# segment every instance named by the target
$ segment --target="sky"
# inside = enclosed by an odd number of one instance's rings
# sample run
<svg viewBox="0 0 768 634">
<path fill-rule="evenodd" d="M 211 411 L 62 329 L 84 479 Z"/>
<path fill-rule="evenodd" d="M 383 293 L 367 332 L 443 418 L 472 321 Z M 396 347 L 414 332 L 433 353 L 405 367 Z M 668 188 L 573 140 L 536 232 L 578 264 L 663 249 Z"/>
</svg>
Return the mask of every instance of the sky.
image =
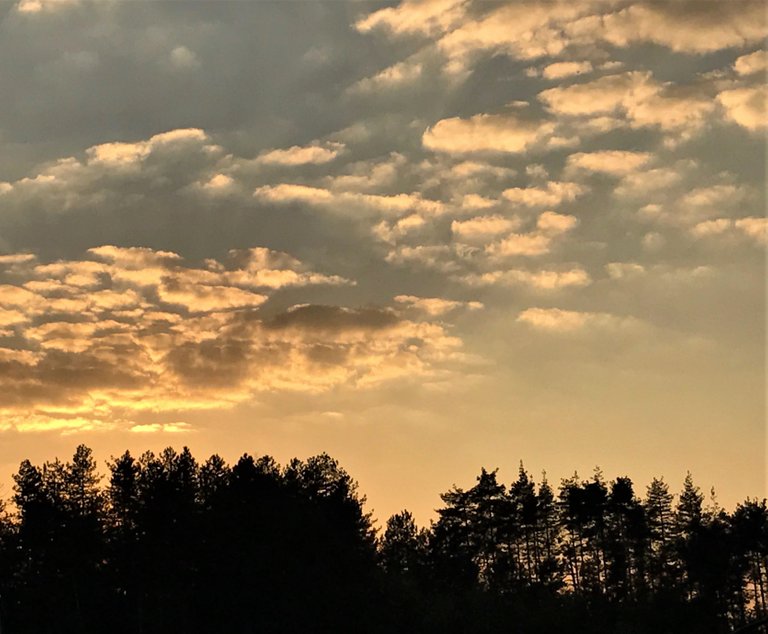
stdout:
<svg viewBox="0 0 768 634">
<path fill-rule="evenodd" d="M 577 471 L 586 479 L 598 465 L 609 478 L 629 474 L 641 496 L 653 476 L 663 476 L 677 492 L 687 470 L 725 506 L 766 494 L 766 84 L 768 20 L 765 2 L 590 0 L 551 2 L 444 0 L 390 2 L 280 1 L 0 0 L 0 481 L 6 498 L 19 461 L 69 457 L 80 442 L 93 448 L 102 465 L 112 455 L 188 445 L 200 460 L 215 452 L 232 461 L 245 452 L 286 460 L 328 451 L 357 479 L 378 521 L 407 507 L 425 524 L 451 485 L 471 486 L 481 467 L 498 468 L 502 481 L 515 479 L 520 460 L 538 478 L 544 469 L 553 484 Z"/>
</svg>

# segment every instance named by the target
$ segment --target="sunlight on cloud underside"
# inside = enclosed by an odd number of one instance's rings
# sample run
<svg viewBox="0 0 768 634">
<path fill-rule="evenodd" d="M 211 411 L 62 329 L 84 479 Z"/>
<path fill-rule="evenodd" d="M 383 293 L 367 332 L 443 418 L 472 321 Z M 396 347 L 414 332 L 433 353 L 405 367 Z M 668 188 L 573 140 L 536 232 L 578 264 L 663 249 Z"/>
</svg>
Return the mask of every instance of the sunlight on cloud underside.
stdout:
<svg viewBox="0 0 768 634">
<path fill-rule="evenodd" d="M 226 262 L 208 260 L 197 268 L 173 253 L 141 248 L 105 246 L 89 250 L 89 259 L 41 263 L 28 253 L 5 257 L 0 288 L 0 393 L 0 409 L 5 427 L 20 431 L 95 430 L 129 426 L 134 432 L 187 431 L 186 424 L 132 423 L 138 414 L 232 407 L 270 391 L 320 392 L 339 386 L 369 388 L 386 381 L 411 379 L 449 380 L 451 367 L 470 359 L 461 350 L 461 341 L 429 318 L 464 304 L 409 297 L 405 304 L 425 309 L 426 322 L 417 314 L 407 319 L 395 308 L 357 308 L 304 304 L 267 315 L 259 308 L 279 289 L 312 285 L 347 284 L 351 281 L 310 271 L 292 256 L 262 248 L 231 252 Z"/>
</svg>

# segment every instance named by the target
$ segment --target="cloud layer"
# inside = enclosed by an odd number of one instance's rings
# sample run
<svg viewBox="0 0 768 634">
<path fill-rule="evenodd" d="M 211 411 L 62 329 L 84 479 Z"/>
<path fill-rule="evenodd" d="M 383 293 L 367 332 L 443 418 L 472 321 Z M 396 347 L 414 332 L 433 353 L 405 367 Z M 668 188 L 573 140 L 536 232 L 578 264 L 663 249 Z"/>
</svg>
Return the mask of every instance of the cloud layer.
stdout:
<svg viewBox="0 0 768 634">
<path fill-rule="evenodd" d="M 463 360 L 461 341 L 428 319 L 460 307 L 463 303 L 398 296 L 393 308 L 354 308 L 300 303 L 280 312 L 263 312 L 260 307 L 278 290 L 302 286 L 350 284 L 349 280 L 310 271 L 292 256 L 262 248 L 231 252 L 225 263 L 209 259 L 197 267 L 183 261 L 178 254 L 142 248 L 104 246 L 91 249 L 86 259 L 41 263 L 31 254 L 3 255 L 3 283 L 0 287 L 0 375 L 3 396 L 0 403 L 4 427 L 24 431 L 55 428 L 59 423 L 67 430 L 108 428 L 132 422 L 140 413 L 182 412 L 197 409 L 229 408 L 269 391 L 322 392 L 337 386 L 366 387 L 394 380 L 435 379 Z M 397 308 L 403 304 L 424 310 L 407 318 Z M 133 428 L 144 432 L 156 430 L 152 423 Z"/>
</svg>

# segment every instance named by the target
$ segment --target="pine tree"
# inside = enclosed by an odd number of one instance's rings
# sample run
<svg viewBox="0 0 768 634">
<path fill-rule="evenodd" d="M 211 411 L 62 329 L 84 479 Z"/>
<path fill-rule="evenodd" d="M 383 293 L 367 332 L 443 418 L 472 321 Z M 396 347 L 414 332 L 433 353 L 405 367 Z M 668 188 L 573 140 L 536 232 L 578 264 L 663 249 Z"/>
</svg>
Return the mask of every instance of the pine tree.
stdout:
<svg viewBox="0 0 768 634">
<path fill-rule="evenodd" d="M 564 584 L 558 553 L 558 543 L 560 539 L 560 529 L 554 495 L 544 471 L 542 475 L 542 481 L 538 488 L 537 497 L 537 526 L 538 540 L 541 555 L 541 559 L 538 572 L 538 576 L 540 583 L 551 591 L 558 591 Z"/>
<path fill-rule="evenodd" d="M 539 571 L 541 560 L 540 548 L 537 529 L 538 511 L 538 502 L 533 481 L 525 470 L 521 460 L 519 467 L 518 478 L 510 487 L 509 495 L 513 516 L 513 522 L 519 529 L 517 549 L 517 564 L 526 585 L 530 586 L 540 581 Z"/>
<path fill-rule="evenodd" d="M 684 481 L 683 489 L 679 496 L 675 511 L 675 529 L 676 549 L 682 564 L 683 582 L 684 589 L 689 599 L 693 598 L 700 594 L 700 580 L 703 573 L 701 564 L 699 546 L 703 527 L 703 501 L 704 497 L 699 488 L 694 484 L 692 476 L 688 471 Z"/>
<path fill-rule="evenodd" d="M 676 535 L 676 528 L 675 517 L 672 506 L 674 496 L 669 492 L 669 488 L 663 479 L 654 478 L 647 489 L 644 505 L 648 524 L 649 546 L 647 567 L 649 578 L 649 584 L 654 591 L 669 591 L 675 586 L 677 578 Z"/>
<path fill-rule="evenodd" d="M 419 574 L 423 569 L 426 563 L 427 545 L 427 532 L 418 528 L 412 515 L 409 511 L 405 510 L 392 516 L 386 521 L 386 528 L 380 546 L 380 553 L 382 565 L 387 572 L 404 576 L 414 576 Z"/>
<path fill-rule="evenodd" d="M 743 602 L 745 606 L 749 606 L 750 617 L 754 619 L 768 616 L 768 510 L 765 499 L 760 502 L 756 500 L 748 500 L 737 506 L 732 518 L 732 522 L 736 543 L 736 554 L 742 559 L 745 572 L 743 588 L 744 595 Z"/>
</svg>

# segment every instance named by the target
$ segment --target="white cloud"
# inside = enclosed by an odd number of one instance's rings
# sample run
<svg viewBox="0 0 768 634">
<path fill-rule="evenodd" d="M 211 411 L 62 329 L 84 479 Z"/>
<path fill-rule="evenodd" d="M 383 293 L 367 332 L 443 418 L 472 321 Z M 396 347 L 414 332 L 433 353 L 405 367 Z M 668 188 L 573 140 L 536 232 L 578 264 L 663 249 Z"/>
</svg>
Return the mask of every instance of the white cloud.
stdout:
<svg viewBox="0 0 768 634">
<path fill-rule="evenodd" d="M 733 225 L 747 236 L 764 245 L 768 245 L 768 218 L 762 217 L 749 217 L 736 220 Z"/>
<path fill-rule="evenodd" d="M 522 61 L 564 55 L 568 48 L 599 49 L 603 43 L 624 48 L 635 44 L 652 43 L 683 53 L 705 53 L 762 42 L 768 34 L 763 3 L 758 0 L 742 0 L 738 2 L 705 2 L 686 0 L 659 3 L 645 2 L 622 3 L 584 0 L 576 3 L 545 2 L 505 3 L 472 12 L 470 3 L 454 0 L 405 1 L 396 6 L 377 11 L 358 21 L 356 26 L 362 33 L 381 27 L 395 35 L 416 34 L 433 38 L 445 59 L 445 70 L 449 75 L 467 77 L 471 66 L 480 58 L 503 54 Z M 579 71 L 564 65 L 578 62 L 556 62 L 549 74 L 560 78 Z"/>
<path fill-rule="evenodd" d="M 454 25 L 463 17 L 465 0 L 412 0 L 402 2 L 398 6 L 384 8 L 372 13 L 356 22 L 355 26 L 358 31 L 365 33 L 378 28 L 384 28 L 395 34 L 410 34 L 414 33 L 427 34 L 442 32 Z"/>
<path fill-rule="evenodd" d="M 432 317 L 441 316 L 446 314 L 459 308 L 465 308 L 471 310 L 478 310 L 483 308 L 483 304 L 479 302 L 475 301 L 464 302 L 464 301 L 449 300 L 441 298 L 429 298 L 406 295 L 398 295 L 393 299 L 398 303 L 417 309 Z"/>
<path fill-rule="evenodd" d="M 546 269 L 531 271 L 519 269 L 497 270 L 479 274 L 470 274 L 458 277 L 458 281 L 472 287 L 493 286 L 526 286 L 544 291 L 552 291 L 572 287 L 583 287 L 591 284 L 591 279 L 588 273 L 580 268 L 559 270 L 550 270 Z"/>
<path fill-rule="evenodd" d="M 416 62 L 400 62 L 389 67 L 370 77 L 361 79 L 350 87 L 349 92 L 355 94 L 369 94 L 413 83 L 421 78 L 423 69 L 423 64 Z"/>
<path fill-rule="evenodd" d="M 550 64 L 544 67 L 541 74 L 546 79 L 559 79 L 567 77 L 589 73 L 593 69 L 592 64 L 588 61 L 580 62 L 558 62 Z"/>
<path fill-rule="evenodd" d="M 492 177 L 502 179 L 514 177 L 517 173 L 513 168 L 496 166 L 491 164 L 475 161 L 462 161 L 452 166 L 450 171 L 452 175 L 462 179 L 466 178 L 491 176 Z"/>
<path fill-rule="evenodd" d="M 733 224 L 732 220 L 724 218 L 719 218 L 698 223 L 691 229 L 691 233 L 698 238 L 722 234 L 730 229 Z"/>
<path fill-rule="evenodd" d="M 752 53 L 738 57 L 734 63 L 733 67 L 737 74 L 744 76 L 755 74 L 759 72 L 765 72 L 768 68 L 768 51 L 763 50 L 759 50 Z"/>
<path fill-rule="evenodd" d="M 157 289 L 161 302 L 182 306 L 191 312 L 207 312 L 259 306 L 267 300 L 267 296 L 238 288 L 225 286 L 192 284 L 179 283 L 172 278 Z"/>
<path fill-rule="evenodd" d="M 231 176 L 225 174 L 217 173 L 212 176 L 207 182 L 203 183 L 203 188 L 211 191 L 218 192 L 230 188 L 235 182 Z"/>
<path fill-rule="evenodd" d="M 267 151 L 259 155 L 255 162 L 262 164 L 272 164 L 286 166 L 296 166 L 310 164 L 323 164 L 331 162 L 339 156 L 344 150 L 345 146 L 340 143 L 328 142 L 324 144 L 318 144 L 307 146 L 295 146 L 285 149 L 275 149 Z"/>
<path fill-rule="evenodd" d="M 760 217 L 746 217 L 734 220 L 729 218 L 719 218 L 698 223 L 689 229 L 691 234 L 698 239 L 711 239 L 717 237 L 736 238 L 747 239 L 763 246 L 768 246 L 768 218 Z"/>
<path fill-rule="evenodd" d="M 739 125 L 753 132 L 760 132 L 766 128 L 768 117 L 768 87 L 764 84 L 752 87 L 735 88 L 718 93 L 717 99 L 724 109 L 726 116 Z"/>
<path fill-rule="evenodd" d="M 486 248 L 487 252 L 496 257 L 526 256 L 531 257 L 543 255 L 549 253 L 551 248 L 551 238 L 546 235 L 538 233 L 510 233 L 498 242 L 493 243 Z"/>
<path fill-rule="evenodd" d="M 386 195 L 368 194 L 349 192 L 334 192 L 321 188 L 303 185 L 281 183 L 277 185 L 268 185 L 257 188 L 254 192 L 255 198 L 277 203 L 300 202 L 320 206 L 339 213 L 348 213 L 355 207 L 366 210 L 370 213 L 390 215 L 404 215 L 417 212 L 429 215 L 438 215 L 444 211 L 444 206 L 440 201 L 425 199 L 418 193 Z"/>
<path fill-rule="evenodd" d="M 681 197 L 680 203 L 683 207 L 702 209 L 713 209 L 736 205 L 744 200 L 747 194 L 744 188 L 731 184 L 718 184 L 695 188 Z"/>
<path fill-rule="evenodd" d="M 632 71 L 625 73 L 605 76 L 589 82 L 548 89 L 539 93 L 539 98 L 552 111 L 562 115 L 579 116 L 610 115 L 618 112 L 624 114 L 633 128 L 656 127 L 666 131 L 686 131 L 690 133 L 699 128 L 714 111 L 714 105 L 710 96 L 679 87 L 662 85 L 655 81 L 649 71 Z"/>
<path fill-rule="evenodd" d="M 567 160 L 567 169 L 571 171 L 579 169 L 621 176 L 631 173 L 646 165 L 652 158 L 651 153 L 641 152 L 611 150 L 571 154 Z"/>
<path fill-rule="evenodd" d="M 424 147 L 435 151 L 453 153 L 493 152 L 502 153 L 521 153 L 552 134 L 554 127 L 552 123 L 526 120 L 512 114 L 502 115 L 479 114 L 466 119 L 455 117 L 441 120 L 425 131 L 422 140 Z"/>
<path fill-rule="evenodd" d="M 623 176 L 614 190 L 614 195 L 619 198 L 628 199 L 656 199 L 660 197 L 667 198 L 669 190 L 681 183 L 693 165 L 683 162 L 679 162 L 674 165 L 629 173 Z"/>
<path fill-rule="evenodd" d="M 555 333 L 567 333 L 590 329 L 614 331 L 630 329 L 634 329 L 641 326 L 641 322 L 631 317 L 620 317 L 608 313 L 566 310 L 557 308 L 545 308 L 533 307 L 520 312 L 516 321 L 524 323 L 537 330 Z"/>
<path fill-rule="evenodd" d="M 414 265 L 428 269 L 449 273 L 457 270 L 459 266 L 455 261 L 456 252 L 448 245 L 438 244 L 436 245 L 399 246 L 388 253 L 385 259 L 389 263 L 404 266 L 410 266 Z"/>
<path fill-rule="evenodd" d="M 610 279 L 616 280 L 623 279 L 629 279 L 644 275 L 647 269 L 642 265 L 634 262 L 609 262 L 605 267 Z"/>
<path fill-rule="evenodd" d="M 191 70 L 199 67 L 200 63 L 195 53 L 185 46 L 178 46 L 171 51 L 169 56 L 171 64 L 173 67 L 179 70 Z"/>
<path fill-rule="evenodd" d="M 455 220 L 451 222 L 451 230 L 454 236 L 463 241 L 474 242 L 484 242 L 498 235 L 507 233 L 519 226 L 520 222 L 518 219 L 509 218 L 498 215 L 480 216 L 463 221 Z"/>
<path fill-rule="evenodd" d="M 133 433 L 139 433 L 143 434 L 150 433 L 188 433 L 193 431 L 192 426 L 185 422 L 170 422 L 168 423 L 151 423 L 135 424 L 130 427 L 129 431 Z"/>
<path fill-rule="evenodd" d="M 578 225 L 578 219 L 574 216 L 565 214 L 561 214 L 551 211 L 544 211 L 538 217 L 536 226 L 538 230 L 547 235 L 556 235 L 570 231 Z"/>
<path fill-rule="evenodd" d="M 509 188 L 502 192 L 503 197 L 512 203 L 530 207 L 554 207 L 574 200 L 588 191 L 587 187 L 578 183 L 550 181 L 545 187 Z"/>
<path fill-rule="evenodd" d="M 475 19 L 465 20 L 461 25 L 438 40 L 438 47 L 448 60 L 447 70 L 451 73 L 463 73 L 476 58 L 485 54 L 505 54 L 517 59 L 533 59 L 544 56 L 553 56 L 558 54 L 568 45 L 561 26 L 591 10 L 592 2 L 574 3 L 522 3 L 504 4 Z"/>
<path fill-rule="evenodd" d="M 733 47 L 739 47 L 762 40 L 768 35 L 766 24 L 764 3 L 758 1 L 742 0 L 737 2 L 639 2 L 592 23 L 596 27 L 591 35 L 601 37 L 614 46 L 625 47 L 633 43 L 651 42 L 665 46 L 674 51 L 690 53 L 706 53 Z"/>
<path fill-rule="evenodd" d="M 47 12 L 53 12 L 62 9 L 79 5 L 81 0 L 19 0 L 16 6 L 16 10 L 20 13 L 25 14 L 35 14 Z"/>
</svg>

